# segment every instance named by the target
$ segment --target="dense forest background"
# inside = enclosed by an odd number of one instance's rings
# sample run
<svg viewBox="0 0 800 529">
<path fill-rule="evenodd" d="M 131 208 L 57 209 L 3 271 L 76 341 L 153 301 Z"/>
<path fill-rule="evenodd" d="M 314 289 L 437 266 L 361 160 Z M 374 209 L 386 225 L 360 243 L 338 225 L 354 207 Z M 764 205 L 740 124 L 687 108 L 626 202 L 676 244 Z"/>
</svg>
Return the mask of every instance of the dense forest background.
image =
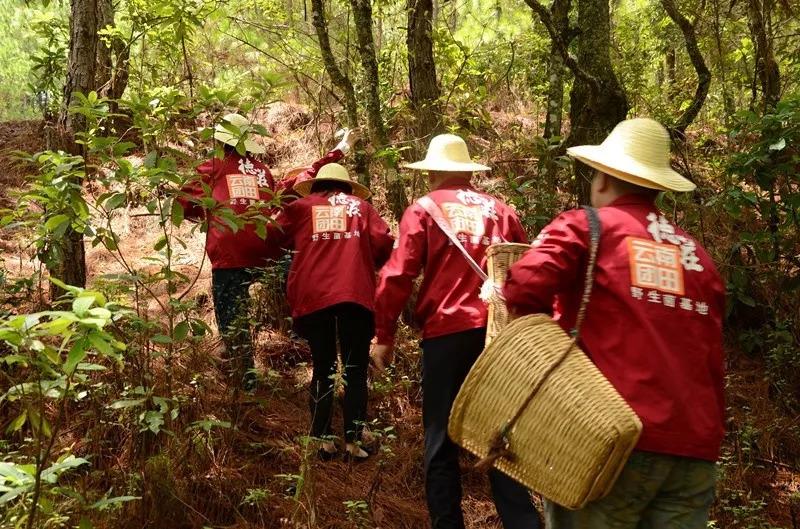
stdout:
<svg viewBox="0 0 800 529">
<path fill-rule="evenodd" d="M 306 433 L 305 386 L 310 376 L 308 350 L 292 338 L 282 291 L 284 262 L 264 271 L 251 312 L 261 386 L 256 395 L 245 395 L 226 384 L 209 296 L 209 265 L 203 255 L 205 226 L 186 222 L 175 198 L 199 162 L 217 153 L 210 129 L 226 112 L 239 111 L 263 126 L 264 159 L 276 175 L 312 161 L 335 143 L 334 131 L 342 126 L 360 127 L 365 138 L 347 162 L 375 193 L 374 204 L 394 221 L 407 204 L 425 192 L 424 180 L 400 166 L 421 154 L 433 132 L 453 131 L 466 138 L 474 155 L 494 168 L 479 184 L 513 203 L 532 237 L 558 212 L 587 201 L 586 181 L 564 156 L 566 146 L 598 142 L 624 117 L 650 116 L 667 125 L 673 137 L 673 166 L 699 185 L 693 195 L 662 195 L 661 208 L 709 248 L 728 284 L 727 332 L 729 424 L 712 527 L 746 529 L 798 528 L 800 520 L 800 11 L 796 0 L 335 0 L 0 0 L 0 426 L 0 527 L 202 527 L 417 528 L 425 526 L 418 350 L 413 323 L 404 323 L 395 369 L 373 377 L 369 427 L 382 449 L 368 464 L 316 463 Z M 470 528 L 499 527 L 484 475 L 467 471 L 465 511 Z M 231 228 L 270 222 L 257 211 L 240 217 L 209 203 Z"/>
</svg>

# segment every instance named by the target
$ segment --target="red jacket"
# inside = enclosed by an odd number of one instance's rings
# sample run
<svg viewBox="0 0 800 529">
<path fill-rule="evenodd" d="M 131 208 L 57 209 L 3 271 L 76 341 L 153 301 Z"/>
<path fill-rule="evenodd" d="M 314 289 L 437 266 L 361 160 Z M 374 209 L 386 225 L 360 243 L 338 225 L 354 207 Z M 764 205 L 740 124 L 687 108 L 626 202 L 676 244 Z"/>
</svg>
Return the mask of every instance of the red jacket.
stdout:
<svg viewBox="0 0 800 529">
<path fill-rule="evenodd" d="M 214 158 L 203 163 L 197 169 L 202 179 L 190 182 L 181 190 L 188 195 L 178 199 L 184 210 L 185 218 L 192 220 L 204 220 L 206 211 L 196 200 L 205 197 L 202 183 L 211 188 L 211 197 L 222 207 L 229 207 L 238 215 L 243 214 L 255 201 L 271 201 L 276 190 L 291 194 L 291 186 L 297 180 L 314 176 L 320 167 L 328 163 L 340 160 L 343 156 L 342 151 L 334 150 L 313 164 L 309 170 L 291 181 L 279 182 L 277 187 L 267 166 L 256 160 L 233 153 L 227 154 L 224 159 Z M 257 233 L 253 224 L 248 224 L 235 232 L 214 216 L 209 223 L 206 250 L 213 269 L 264 267 L 267 259 L 274 254 L 270 241 L 266 243 Z M 274 209 L 264 208 L 261 213 L 266 217 L 274 213 Z"/>
<path fill-rule="evenodd" d="M 602 225 L 594 285 L 583 326 L 580 330 L 582 348 L 640 417 L 645 427 L 637 447 L 641 450 L 709 460 L 717 459 L 724 432 L 724 376 L 722 334 L 725 286 L 707 252 L 682 230 L 670 224 L 649 199 L 631 194 L 598 211 Z M 582 291 L 588 255 L 588 223 L 582 210 L 574 210 L 562 214 L 543 230 L 529 251 L 510 270 L 503 292 L 509 309 L 517 314 L 552 313 L 555 304 L 560 325 L 567 331 L 574 326 Z"/>
<path fill-rule="evenodd" d="M 400 231 L 398 243 L 388 262 L 381 271 L 376 296 L 376 331 L 378 344 L 389 344 L 393 342 L 397 320 L 411 293 L 414 279 L 423 271 L 424 277 L 416 305 L 416 317 L 423 326 L 423 338 L 430 338 L 487 326 L 487 306 L 479 297 L 482 281 L 463 256 L 423 208 L 415 202 L 405 211 L 400 223 Z M 490 244 L 501 242 L 527 242 L 527 237 L 514 211 L 502 201 L 474 189 L 466 180 L 453 180 L 428 194 L 448 218 L 453 229 L 476 262 L 485 267 L 485 251 Z"/>
<path fill-rule="evenodd" d="M 269 237 L 282 247 L 295 251 L 287 282 L 287 295 L 294 319 L 336 304 L 347 302 L 357 303 L 370 310 L 374 309 L 375 271 L 385 263 L 391 252 L 393 241 L 389 227 L 369 203 L 357 197 L 343 193 L 314 193 L 284 207 L 277 219 L 278 228 L 270 229 Z"/>
</svg>

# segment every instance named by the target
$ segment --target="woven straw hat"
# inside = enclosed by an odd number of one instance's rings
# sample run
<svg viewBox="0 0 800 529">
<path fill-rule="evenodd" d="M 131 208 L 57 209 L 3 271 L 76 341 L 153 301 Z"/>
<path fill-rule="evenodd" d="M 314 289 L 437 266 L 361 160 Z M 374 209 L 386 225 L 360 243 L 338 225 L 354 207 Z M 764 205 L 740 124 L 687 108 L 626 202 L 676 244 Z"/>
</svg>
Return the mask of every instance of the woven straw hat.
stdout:
<svg viewBox="0 0 800 529">
<path fill-rule="evenodd" d="M 490 167 L 473 162 L 470 156 L 466 143 L 461 137 L 451 134 L 443 134 L 433 137 L 430 143 L 424 160 L 408 164 L 404 167 L 418 170 L 451 172 L 472 171 L 489 171 Z"/>
<path fill-rule="evenodd" d="M 336 163 L 330 163 L 323 166 L 313 179 L 305 180 L 296 184 L 293 189 L 297 193 L 301 196 L 308 196 L 315 181 L 325 181 L 342 182 L 351 186 L 354 195 L 360 198 L 365 199 L 369 198 L 371 194 L 370 190 L 365 186 L 351 179 L 347 169 L 341 165 Z"/>
<path fill-rule="evenodd" d="M 666 129 L 659 123 L 651 119 L 637 118 L 620 122 L 600 145 L 587 145 L 568 148 L 567 153 L 582 162 L 609 175 L 634 184 L 652 189 L 677 191 L 682 192 L 695 190 L 696 185 L 672 169 L 670 165 L 670 138 Z"/>
<path fill-rule="evenodd" d="M 265 151 L 264 147 L 253 140 L 247 137 L 251 131 L 243 130 L 253 125 L 251 121 L 242 115 L 234 113 L 230 113 L 223 117 L 223 122 L 226 122 L 240 130 L 240 134 L 235 134 L 225 128 L 223 124 L 219 124 L 215 126 L 214 139 L 231 146 L 236 147 L 240 141 L 244 136 L 244 144 L 246 151 L 256 154 L 263 154 Z"/>
</svg>

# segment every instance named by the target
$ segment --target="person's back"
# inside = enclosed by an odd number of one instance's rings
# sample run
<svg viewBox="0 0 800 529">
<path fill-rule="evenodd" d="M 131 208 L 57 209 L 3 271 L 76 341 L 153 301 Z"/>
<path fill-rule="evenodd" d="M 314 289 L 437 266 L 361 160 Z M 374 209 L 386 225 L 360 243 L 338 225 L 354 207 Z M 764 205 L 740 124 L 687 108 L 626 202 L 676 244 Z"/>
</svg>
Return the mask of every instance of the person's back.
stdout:
<svg viewBox="0 0 800 529">
<path fill-rule="evenodd" d="M 278 219 L 278 223 L 285 231 L 282 237 L 294 254 L 287 282 L 287 296 L 295 318 L 336 303 L 347 302 L 358 303 L 371 311 L 374 305 L 375 273 L 387 260 L 391 251 L 392 239 L 388 232 L 388 227 L 371 204 L 355 195 L 339 191 L 313 193 L 286 206 Z"/>
<path fill-rule="evenodd" d="M 644 430 L 637 449 L 712 460 L 716 459 L 723 434 L 724 401 L 722 391 L 722 319 L 724 312 L 724 284 L 708 254 L 690 236 L 669 222 L 649 198 L 639 195 L 627 195 L 598 210 L 602 228 L 592 293 L 581 332 L 581 342 L 584 350 L 644 422 Z M 507 303 L 523 313 L 549 312 L 555 299 L 560 324 L 567 332 L 574 327 L 583 287 L 582 276 L 588 251 L 588 222 L 582 209 L 563 213 L 535 240 L 536 251 L 528 254 L 512 268 L 506 288 Z M 570 268 L 580 274 L 569 281 L 551 282 L 542 270 L 571 262 L 578 263 Z"/>
<path fill-rule="evenodd" d="M 400 224 L 400 230 L 405 236 L 398 241 L 399 246 L 381 272 L 380 298 L 390 305 L 377 311 L 378 341 L 387 340 L 394 329 L 395 314 L 402 310 L 401 301 L 404 292 L 409 291 L 412 279 L 409 275 L 413 268 L 415 278 L 420 272 L 424 275 L 415 310 L 416 319 L 423 327 L 423 337 L 428 338 L 486 326 L 487 319 L 487 304 L 479 298 L 482 280 L 471 267 L 459 249 L 454 246 L 418 200 L 406 210 Z M 439 208 L 464 248 L 479 265 L 485 268 L 486 252 L 489 245 L 504 242 L 527 242 L 527 237 L 514 211 L 502 201 L 474 188 L 468 180 L 456 178 L 445 182 L 427 195 Z"/>
<path fill-rule="evenodd" d="M 501 201 L 474 188 L 470 182 L 473 171 L 487 171 L 488 167 L 471 161 L 465 141 L 456 135 L 445 134 L 432 138 L 425 160 L 408 165 L 412 169 L 427 170 L 432 192 L 407 208 L 401 221 L 399 239 L 390 259 L 381 271 L 376 296 L 376 344 L 372 357 L 379 369 L 390 361 L 397 319 L 411 294 L 414 279 L 422 272 L 424 277 L 416 306 L 416 317 L 423 327 L 422 360 L 423 422 L 425 433 L 425 466 L 427 503 L 433 529 L 464 528 L 461 506 L 461 478 L 458 460 L 458 448 L 447 435 L 448 417 L 454 400 L 467 374 L 484 347 L 488 314 L 486 303 L 479 298 L 483 280 L 464 255 L 459 246 L 480 266 L 485 266 L 485 254 L 489 245 L 501 242 L 527 242 L 527 237 L 514 211 Z M 496 470 L 489 477 L 496 506 L 506 529 L 538 529 L 539 520 L 528 490 Z M 456 246 L 444 229 L 459 242 Z"/>
<path fill-rule="evenodd" d="M 602 145 L 571 147 L 567 153 L 596 170 L 590 194 L 599 215 L 601 227 L 594 282 L 580 334 L 582 348 L 643 421 L 643 434 L 609 494 L 573 512 L 546 501 L 547 524 L 551 529 L 636 527 L 641 529 L 677 527 L 705 528 L 715 489 L 715 467 L 724 431 L 724 372 L 722 334 L 725 286 L 709 255 L 696 241 L 669 221 L 654 205 L 659 191 L 692 191 L 695 185 L 671 169 L 669 162 L 670 137 L 664 127 L 650 119 L 631 119 L 618 124 Z M 510 314 L 519 316 L 531 313 L 554 313 L 563 329 L 570 331 L 575 326 L 589 254 L 589 227 L 585 212 L 577 210 L 562 214 L 544 229 L 531 248 L 510 270 L 503 291 Z"/>
</svg>

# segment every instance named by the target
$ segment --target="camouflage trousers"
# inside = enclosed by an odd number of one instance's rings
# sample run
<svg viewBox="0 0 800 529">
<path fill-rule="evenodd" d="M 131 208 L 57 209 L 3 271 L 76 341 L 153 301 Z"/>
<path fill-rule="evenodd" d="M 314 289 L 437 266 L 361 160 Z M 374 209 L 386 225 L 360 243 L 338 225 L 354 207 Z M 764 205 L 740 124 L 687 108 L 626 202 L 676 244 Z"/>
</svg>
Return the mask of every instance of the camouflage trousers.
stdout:
<svg viewBox="0 0 800 529">
<path fill-rule="evenodd" d="M 254 382 L 252 370 L 254 366 L 253 349 L 251 334 L 251 325 L 248 312 L 250 299 L 249 288 L 256 276 L 256 272 L 248 269 L 235 268 L 237 269 L 212 269 L 212 290 L 215 313 L 219 331 L 226 349 L 225 358 L 231 365 L 229 373 L 244 384 L 245 389 L 250 389 Z"/>
<path fill-rule="evenodd" d="M 545 513 L 548 529 L 707 529 L 709 510 L 714 498 L 716 478 L 716 465 L 708 461 L 637 451 L 635 450 L 609 495 L 591 503 L 582 509 L 573 511 L 545 501 Z"/>
</svg>

